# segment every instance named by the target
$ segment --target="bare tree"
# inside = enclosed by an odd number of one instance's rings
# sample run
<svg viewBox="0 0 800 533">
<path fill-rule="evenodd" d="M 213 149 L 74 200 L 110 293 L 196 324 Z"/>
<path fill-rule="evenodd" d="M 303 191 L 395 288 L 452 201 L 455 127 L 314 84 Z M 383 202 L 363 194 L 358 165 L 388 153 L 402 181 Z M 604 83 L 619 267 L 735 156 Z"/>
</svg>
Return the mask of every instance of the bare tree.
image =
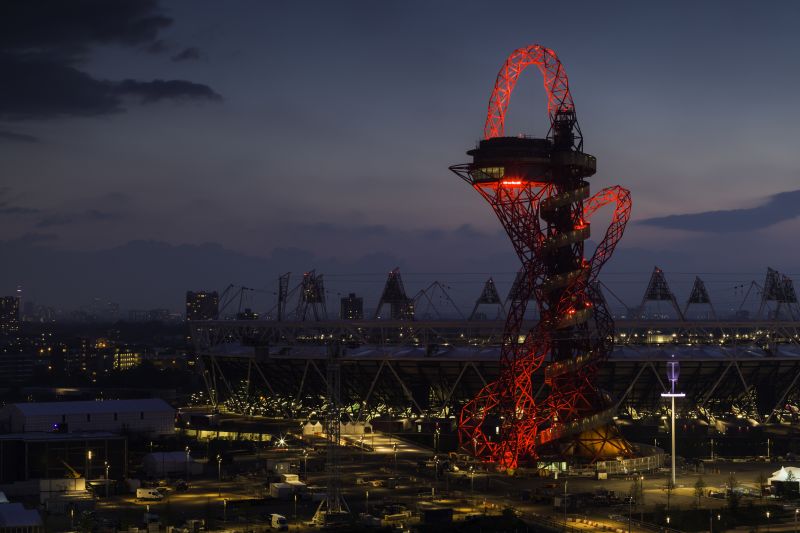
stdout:
<svg viewBox="0 0 800 533">
<path fill-rule="evenodd" d="M 700 509 L 701 505 L 702 498 L 705 492 L 706 484 L 704 480 L 701 475 L 696 481 L 694 485 L 694 493 L 697 499 L 697 508 Z"/>
<path fill-rule="evenodd" d="M 675 487 L 674 482 L 673 484 L 672 480 L 670 476 L 662 490 L 666 493 L 667 499 L 667 511 L 669 511 L 671 507 L 671 497 Z"/>
<path fill-rule="evenodd" d="M 737 490 L 739 486 L 739 482 L 736 478 L 735 473 L 731 472 L 728 479 L 727 484 L 727 492 L 728 506 L 732 511 L 738 508 L 740 498 L 740 494 Z"/>
<path fill-rule="evenodd" d="M 758 476 L 756 477 L 755 481 L 759 489 L 760 500 L 764 501 L 763 500 L 768 482 L 768 479 L 765 473 L 759 472 Z"/>
</svg>

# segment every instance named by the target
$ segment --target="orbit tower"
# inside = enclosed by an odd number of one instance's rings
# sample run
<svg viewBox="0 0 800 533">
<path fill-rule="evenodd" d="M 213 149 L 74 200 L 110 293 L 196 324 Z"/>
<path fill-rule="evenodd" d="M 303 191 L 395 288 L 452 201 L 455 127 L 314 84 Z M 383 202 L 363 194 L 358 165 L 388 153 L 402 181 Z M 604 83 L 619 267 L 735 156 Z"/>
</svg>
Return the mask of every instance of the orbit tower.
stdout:
<svg viewBox="0 0 800 533">
<path fill-rule="evenodd" d="M 587 179 L 596 173 L 596 158 L 583 152 L 583 141 L 565 71 L 554 51 L 535 45 L 513 51 L 499 72 L 489 104 L 483 139 L 476 148 L 467 152 L 473 159 L 471 163 L 451 166 L 451 170 L 474 187 L 488 201 L 509 236 L 522 265 L 518 276 L 519 286 L 511 301 L 503 336 L 500 376 L 463 407 L 459 424 L 460 445 L 480 459 L 496 463 L 501 469 L 514 469 L 546 453 L 556 452 L 592 461 L 609 457 L 631 456 L 631 448 L 615 429 L 609 400 L 593 384 L 598 365 L 607 358 L 613 343 L 613 322 L 595 282 L 600 269 L 609 258 L 622 235 L 631 212 L 630 192 L 616 185 L 591 196 Z M 550 127 L 546 138 L 504 137 L 504 121 L 511 94 L 521 72 L 530 66 L 537 66 L 544 78 Z M 611 223 L 590 258 L 584 257 L 584 241 L 590 237 L 590 217 L 607 204 L 614 204 Z M 523 332 L 525 313 L 530 299 L 537 301 L 540 319 L 530 330 Z M 544 371 L 545 388 L 537 393 L 531 385 L 534 372 Z"/>
</svg>

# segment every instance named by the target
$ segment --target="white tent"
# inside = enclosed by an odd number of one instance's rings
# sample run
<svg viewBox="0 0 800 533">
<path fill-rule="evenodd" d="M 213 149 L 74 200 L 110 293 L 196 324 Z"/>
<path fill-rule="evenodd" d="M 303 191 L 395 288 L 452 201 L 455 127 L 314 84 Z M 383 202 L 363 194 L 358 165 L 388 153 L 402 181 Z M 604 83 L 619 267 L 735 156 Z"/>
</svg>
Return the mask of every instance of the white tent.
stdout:
<svg viewBox="0 0 800 533">
<path fill-rule="evenodd" d="M 767 480 L 771 484 L 776 481 L 780 482 L 793 481 L 800 483 L 800 467 L 793 467 L 781 467 L 781 469 L 773 473 L 772 476 Z"/>
</svg>

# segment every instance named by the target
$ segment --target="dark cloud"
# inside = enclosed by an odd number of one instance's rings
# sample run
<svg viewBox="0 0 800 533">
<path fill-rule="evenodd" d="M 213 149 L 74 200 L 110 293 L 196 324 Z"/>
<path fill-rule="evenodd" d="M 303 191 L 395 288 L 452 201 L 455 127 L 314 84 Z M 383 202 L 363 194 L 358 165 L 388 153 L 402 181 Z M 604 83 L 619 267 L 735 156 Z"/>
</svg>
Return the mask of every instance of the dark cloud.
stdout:
<svg viewBox="0 0 800 533">
<path fill-rule="evenodd" d="M 188 47 L 183 50 L 171 58 L 173 62 L 191 61 L 198 60 L 202 57 L 200 51 L 197 47 Z"/>
<path fill-rule="evenodd" d="M 39 138 L 31 135 L 25 134 L 4 130 L 0 130 L 0 142 L 5 141 L 9 142 L 30 143 L 35 143 L 39 142 Z"/>
<path fill-rule="evenodd" d="M 4 83 L 0 85 L 0 118 L 13 119 L 46 118 L 68 115 L 75 116 L 89 116 L 122 111 L 120 97 L 114 94 L 113 86 L 107 82 L 97 80 L 85 73 L 69 65 L 46 59 L 23 58 L 13 55 L 0 55 L 0 72 L 4 79 Z"/>
<path fill-rule="evenodd" d="M 88 48 L 97 44 L 117 44 L 130 46 L 151 43 L 155 41 L 159 31 L 171 25 L 173 21 L 161 13 L 157 0 L 117 0 L 110 2 L 103 0 L 77 0 L 66 2 L 59 0 L 11 0 L 4 3 L 0 24 L 0 48 L 17 50 L 23 52 L 57 51 L 74 57 L 84 55 Z"/>
<path fill-rule="evenodd" d="M 0 202 L 0 215 L 21 215 L 38 213 L 40 211 L 38 209 L 16 206 L 7 206 Z"/>
<path fill-rule="evenodd" d="M 24 215 L 38 213 L 38 209 L 31 208 L 17 205 L 7 198 L 12 190 L 8 187 L 0 187 L 0 215 Z"/>
<path fill-rule="evenodd" d="M 155 50 L 165 46 L 157 37 L 160 30 L 170 25 L 172 21 L 161 13 L 156 0 L 125 0 L 110 2 L 103 0 L 82 0 L 71 2 L 56 0 L 19 1 L 7 3 L 0 14 L 0 76 L 4 81 L 0 86 L 0 119 L 20 119 L 100 115 L 123 111 L 126 96 L 134 96 L 141 103 L 151 103 L 169 99 L 220 100 L 220 96 L 208 86 L 182 80 L 165 80 L 143 81 L 129 79 L 118 81 L 96 79 L 80 68 L 92 46 L 101 45 L 144 46 L 146 50 Z"/>
<path fill-rule="evenodd" d="M 81 223 L 92 222 L 104 222 L 118 220 L 122 216 L 118 214 L 94 209 L 89 209 L 79 213 L 70 213 L 52 214 L 41 218 L 36 224 L 36 228 L 42 228 L 64 226 Z"/>
<path fill-rule="evenodd" d="M 47 233 L 26 233 L 15 239 L 2 242 L 0 242 L 0 246 L 4 245 L 11 248 L 16 247 L 27 247 L 50 243 L 58 240 L 58 235 Z"/>
<path fill-rule="evenodd" d="M 145 51 L 151 54 L 155 55 L 164 53 L 168 51 L 171 47 L 163 40 L 159 39 L 145 47 Z"/>
<path fill-rule="evenodd" d="M 128 79 L 114 85 L 115 94 L 138 97 L 142 103 L 151 103 L 166 99 L 179 100 L 221 100 L 221 96 L 205 85 L 181 80 L 156 80 L 149 82 L 142 82 Z"/>
<path fill-rule="evenodd" d="M 751 231 L 765 228 L 800 216 L 800 190 L 779 193 L 768 197 L 764 203 L 756 207 L 750 208 L 712 211 L 652 218 L 641 220 L 641 224 L 671 229 L 676 229 L 699 232 L 724 233 L 731 233 Z"/>
</svg>

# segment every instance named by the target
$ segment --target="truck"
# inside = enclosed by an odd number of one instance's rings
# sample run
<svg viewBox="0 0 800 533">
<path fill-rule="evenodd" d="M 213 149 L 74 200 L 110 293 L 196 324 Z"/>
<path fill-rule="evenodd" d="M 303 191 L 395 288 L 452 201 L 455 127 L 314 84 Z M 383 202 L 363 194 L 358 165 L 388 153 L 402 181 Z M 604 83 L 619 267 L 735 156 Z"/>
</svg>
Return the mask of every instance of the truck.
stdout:
<svg viewBox="0 0 800 533">
<path fill-rule="evenodd" d="M 288 531 L 288 522 L 286 518 L 282 515 L 274 513 L 270 515 L 270 525 L 271 529 L 275 529 L 279 531 Z"/>
<path fill-rule="evenodd" d="M 163 499 L 163 495 L 158 489 L 154 488 L 136 488 L 136 497 L 138 500 L 149 501 L 159 501 Z"/>
</svg>

